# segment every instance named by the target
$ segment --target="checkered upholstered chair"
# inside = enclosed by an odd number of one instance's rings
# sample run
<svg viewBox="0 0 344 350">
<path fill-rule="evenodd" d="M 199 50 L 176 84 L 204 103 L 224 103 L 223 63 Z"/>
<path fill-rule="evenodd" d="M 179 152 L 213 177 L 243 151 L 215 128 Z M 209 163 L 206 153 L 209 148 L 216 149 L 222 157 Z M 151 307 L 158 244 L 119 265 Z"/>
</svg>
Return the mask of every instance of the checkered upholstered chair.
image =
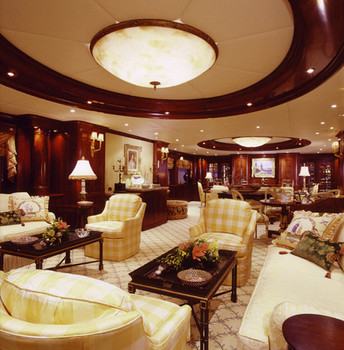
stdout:
<svg viewBox="0 0 344 350">
<path fill-rule="evenodd" d="M 0 346 L 1 350 L 79 350 L 83 349 L 94 350 L 144 350 L 153 349 L 157 350 L 184 349 L 189 338 L 191 309 L 189 305 L 179 306 L 173 303 L 145 296 L 131 294 L 109 283 L 92 278 L 83 276 L 45 270 L 28 270 L 18 269 L 7 273 L 0 271 Z"/>
<path fill-rule="evenodd" d="M 208 202 L 206 207 L 201 209 L 200 219 L 198 224 L 189 228 L 190 235 L 190 239 L 203 238 L 209 241 L 217 241 L 220 249 L 231 250 L 237 251 L 238 265 L 237 285 L 242 287 L 250 276 L 252 255 L 253 242 L 256 224 L 256 211 L 251 209 L 250 205 L 247 202 L 230 199 L 215 199 Z M 231 285 L 231 274 L 225 279 L 225 284 Z"/>
<path fill-rule="evenodd" d="M 116 194 L 109 198 L 102 213 L 97 215 L 91 216 L 87 218 L 88 223 L 85 227 L 91 230 L 103 232 L 103 257 L 105 260 L 120 261 L 124 260 L 138 253 L 140 249 L 142 223 L 145 211 L 146 205 L 138 195 L 132 194 Z M 98 242 L 90 245 L 85 246 L 85 255 L 90 257 L 99 258 L 99 247 Z"/>
</svg>

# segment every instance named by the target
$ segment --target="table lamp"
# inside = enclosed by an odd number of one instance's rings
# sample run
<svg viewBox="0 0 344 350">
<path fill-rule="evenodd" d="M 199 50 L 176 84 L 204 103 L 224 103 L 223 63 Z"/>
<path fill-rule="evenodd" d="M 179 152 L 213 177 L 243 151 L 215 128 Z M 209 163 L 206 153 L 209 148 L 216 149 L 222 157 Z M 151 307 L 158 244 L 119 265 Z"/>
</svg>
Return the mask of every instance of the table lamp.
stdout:
<svg viewBox="0 0 344 350">
<path fill-rule="evenodd" d="M 207 181 L 207 186 L 209 189 L 210 185 L 209 187 L 210 183 L 210 179 L 211 181 L 213 177 L 212 178 L 212 174 L 211 172 L 207 172 L 205 178 Z"/>
<path fill-rule="evenodd" d="M 307 191 L 306 186 L 306 177 L 310 176 L 309 170 L 308 166 L 301 166 L 301 167 L 300 171 L 299 176 L 303 176 L 303 186 L 302 191 L 305 192 Z"/>
<path fill-rule="evenodd" d="M 96 180 L 97 178 L 90 165 L 89 161 L 82 157 L 82 159 L 77 161 L 76 165 L 72 172 L 69 176 L 69 180 L 81 180 L 81 184 L 80 201 L 76 203 L 78 203 L 78 205 L 83 206 L 89 206 L 93 204 L 93 202 L 87 201 L 86 200 L 86 193 L 87 195 L 86 189 L 85 180 Z"/>
</svg>

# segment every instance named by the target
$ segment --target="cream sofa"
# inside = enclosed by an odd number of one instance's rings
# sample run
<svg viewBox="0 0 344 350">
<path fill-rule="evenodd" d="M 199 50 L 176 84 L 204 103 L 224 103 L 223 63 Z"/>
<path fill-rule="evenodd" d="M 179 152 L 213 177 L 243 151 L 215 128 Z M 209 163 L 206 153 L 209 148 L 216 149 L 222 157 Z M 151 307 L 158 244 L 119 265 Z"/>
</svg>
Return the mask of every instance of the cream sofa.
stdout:
<svg viewBox="0 0 344 350">
<path fill-rule="evenodd" d="M 45 196 L 46 197 L 31 196 L 26 192 L 15 192 L 17 193 L 7 194 L 0 193 L 0 213 L 14 210 L 28 203 L 31 201 L 35 202 L 35 206 L 40 207 L 40 211 L 43 215 L 33 217 L 33 215 L 28 215 L 28 218 L 23 217 L 23 225 L 20 223 L 12 225 L 0 225 L 0 243 L 6 241 L 25 236 L 43 233 L 49 225 L 55 218 L 54 213 L 48 211 L 49 197 Z"/>
<path fill-rule="evenodd" d="M 283 350 L 288 348 L 282 333 L 282 325 L 285 319 L 296 314 L 305 313 L 313 313 L 331 316 L 344 320 L 344 300 L 343 296 L 344 278 L 344 272 L 337 263 L 332 266 L 330 276 L 324 268 L 304 258 L 291 254 L 292 249 L 270 244 L 265 261 L 253 293 L 244 315 L 238 335 L 238 349 L 245 350 Z M 328 238 L 332 237 L 331 241 L 338 242 L 344 242 L 343 214 L 339 214 L 327 227 L 321 238 Z M 344 268 L 344 255 L 339 258 L 340 265 Z M 299 230 L 299 226 L 295 225 L 295 230 Z M 294 228 L 291 222 L 290 227 Z"/>
<path fill-rule="evenodd" d="M 190 326 L 191 307 L 187 305 L 181 306 L 159 299 L 138 295 L 130 294 L 111 284 L 89 277 L 45 270 L 32 270 L 16 269 L 7 274 L 0 271 L 0 349 L 5 350 L 60 350 L 67 349 L 80 350 L 84 349 L 93 350 L 129 350 L 145 350 L 149 349 L 162 350 L 177 350 L 184 349 L 189 338 Z"/>
<path fill-rule="evenodd" d="M 22 237 L 43 233 L 50 224 L 55 218 L 55 214 L 48 211 L 49 201 L 49 196 L 40 197 L 36 196 L 31 196 L 26 192 L 15 192 L 17 193 L 7 194 L 0 193 L 0 213 L 4 214 L 4 213 L 12 211 L 19 208 L 29 212 L 21 218 L 21 223 L 7 225 L 5 221 L 2 222 L 0 226 L 0 243 Z M 4 257 L 4 271 L 8 271 L 13 268 L 16 268 L 29 263 L 33 260 L 6 255 Z"/>
</svg>

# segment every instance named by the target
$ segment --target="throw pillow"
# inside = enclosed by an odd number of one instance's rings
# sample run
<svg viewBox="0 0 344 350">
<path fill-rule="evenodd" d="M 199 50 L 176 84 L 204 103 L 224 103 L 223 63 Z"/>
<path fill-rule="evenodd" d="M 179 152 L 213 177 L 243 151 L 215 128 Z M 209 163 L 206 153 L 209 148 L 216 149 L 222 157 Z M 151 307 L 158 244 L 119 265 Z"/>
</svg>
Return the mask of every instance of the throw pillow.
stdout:
<svg viewBox="0 0 344 350">
<path fill-rule="evenodd" d="M 39 221 L 46 220 L 47 213 L 46 212 L 45 197 L 33 196 L 28 199 L 29 198 L 22 198 L 18 197 L 13 199 L 13 208 L 16 209 L 21 209 L 26 213 L 23 217 L 23 221 Z"/>
<path fill-rule="evenodd" d="M 298 216 L 292 219 L 286 230 L 289 233 L 293 235 L 303 235 L 306 231 L 310 231 L 314 233 L 319 236 L 322 236 L 325 231 L 331 222 L 332 222 L 333 218 L 332 216 Z"/>
<path fill-rule="evenodd" d="M 276 246 L 277 246 L 290 249 L 294 249 L 298 244 L 299 243 L 302 236 L 298 235 L 291 234 L 286 231 L 284 231 L 275 239 L 271 242 Z"/>
<path fill-rule="evenodd" d="M 19 208 L 18 210 L 14 210 L 0 213 L 0 226 L 12 225 L 17 224 L 21 224 L 22 220 L 22 212 Z"/>
<path fill-rule="evenodd" d="M 336 242 L 332 242 L 328 240 L 322 238 L 311 232 L 306 232 L 301 239 L 298 245 L 293 249 L 291 253 L 295 255 L 303 258 L 315 263 L 323 268 L 328 271 L 330 270 L 334 262 L 335 262 L 342 247 L 343 243 Z"/>
</svg>

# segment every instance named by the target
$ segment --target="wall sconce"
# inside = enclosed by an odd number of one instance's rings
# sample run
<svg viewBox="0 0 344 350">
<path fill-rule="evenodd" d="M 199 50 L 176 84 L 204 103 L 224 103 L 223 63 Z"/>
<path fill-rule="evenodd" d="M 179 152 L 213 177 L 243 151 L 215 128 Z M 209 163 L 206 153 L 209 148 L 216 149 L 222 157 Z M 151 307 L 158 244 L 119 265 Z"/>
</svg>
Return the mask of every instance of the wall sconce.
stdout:
<svg viewBox="0 0 344 350">
<path fill-rule="evenodd" d="M 91 145 L 91 156 L 93 157 L 95 152 L 100 151 L 101 149 L 102 142 L 104 141 L 104 134 L 101 133 L 97 134 L 97 132 L 92 132 L 90 139 L 92 140 Z M 95 146 L 95 142 L 98 141 L 99 143 L 99 148 L 96 148 Z"/>
<path fill-rule="evenodd" d="M 169 150 L 168 147 L 162 147 L 161 150 L 161 162 L 163 163 L 168 157 Z"/>
<path fill-rule="evenodd" d="M 342 144 L 341 139 L 337 139 L 339 140 L 333 142 L 332 145 L 333 152 L 335 156 L 341 159 L 344 157 L 343 150 L 343 142 Z"/>
<path fill-rule="evenodd" d="M 300 171 L 299 176 L 303 176 L 303 185 L 302 192 L 306 192 L 307 191 L 306 186 L 306 177 L 309 177 L 310 175 L 308 166 L 301 166 L 301 167 Z"/>
</svg>

